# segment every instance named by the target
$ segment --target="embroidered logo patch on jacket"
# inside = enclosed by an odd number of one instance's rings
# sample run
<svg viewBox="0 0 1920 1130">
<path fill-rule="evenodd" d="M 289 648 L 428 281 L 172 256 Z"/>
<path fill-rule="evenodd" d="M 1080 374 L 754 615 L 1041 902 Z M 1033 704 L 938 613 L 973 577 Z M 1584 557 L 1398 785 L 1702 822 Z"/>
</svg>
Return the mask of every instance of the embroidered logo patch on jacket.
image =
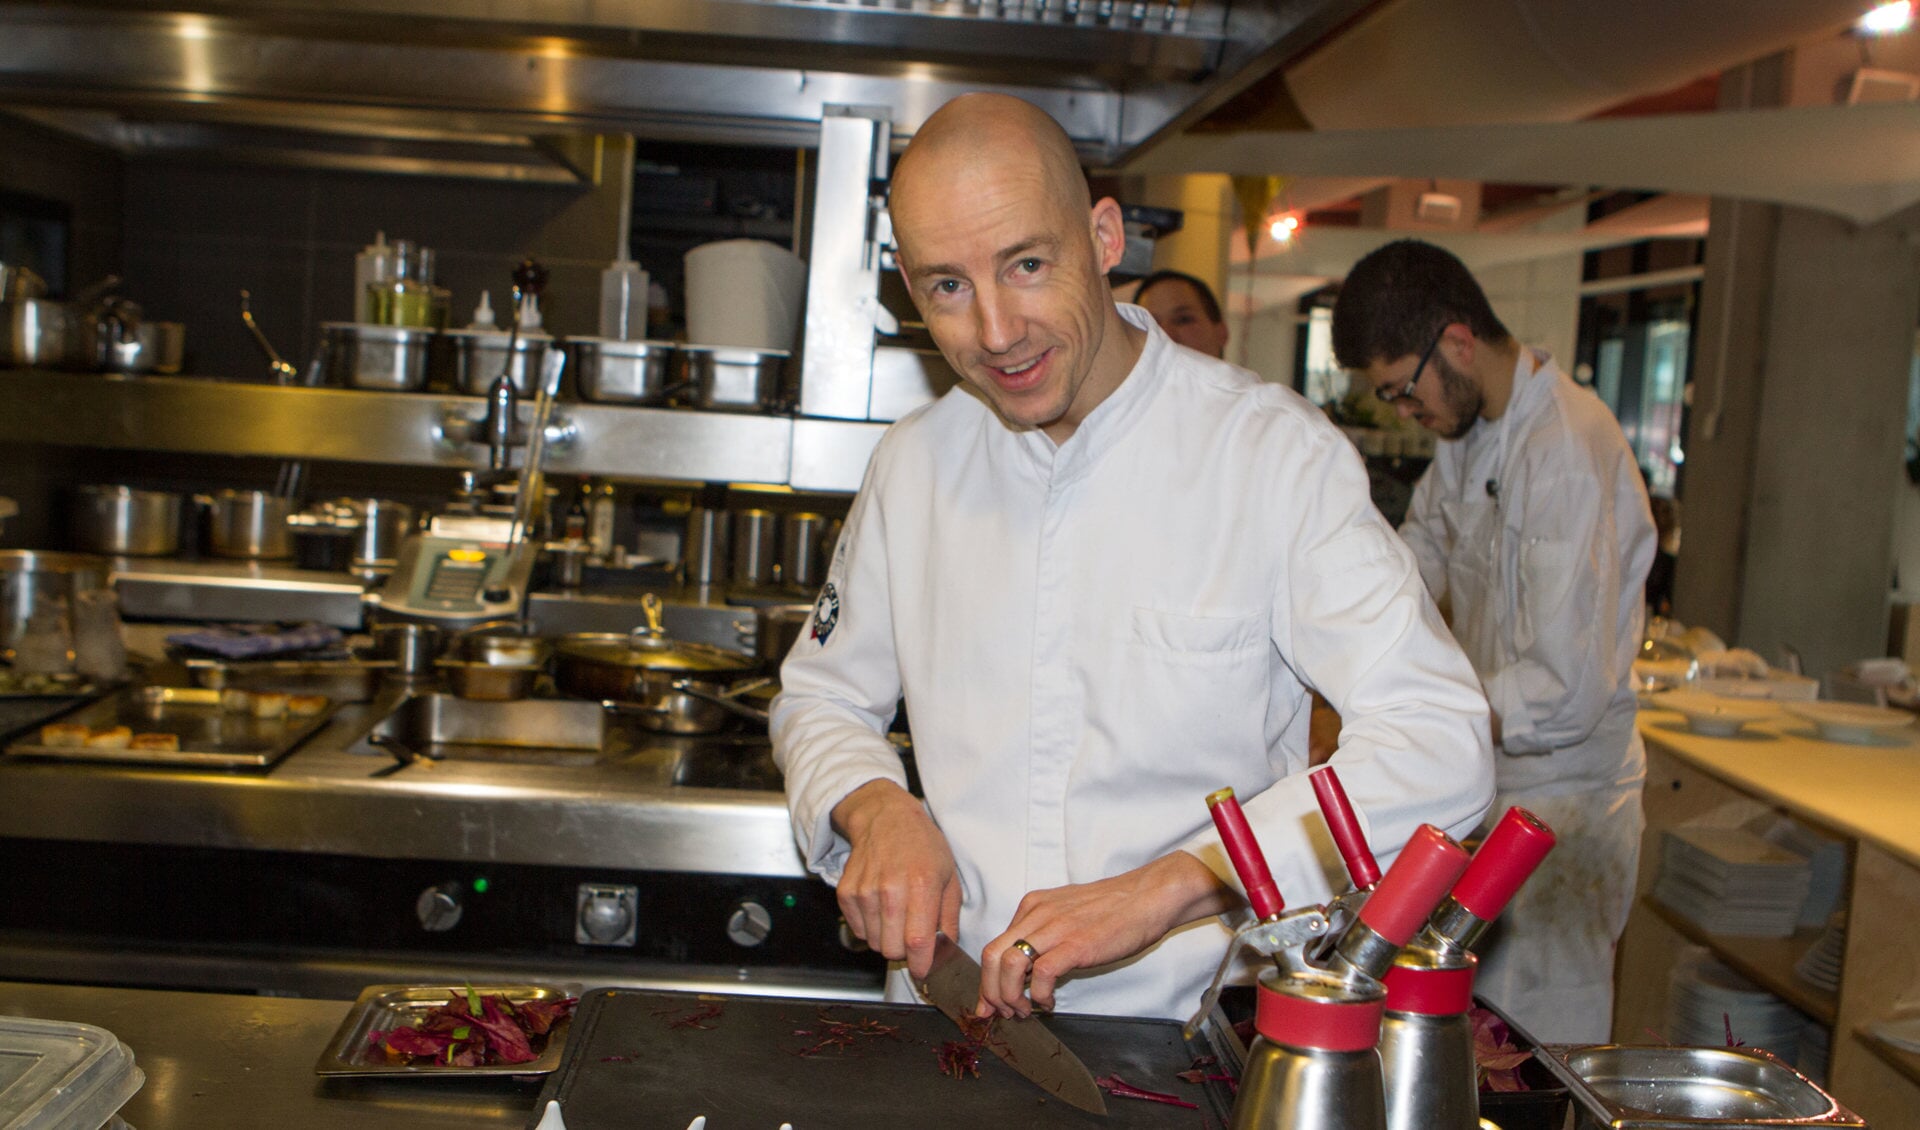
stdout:
<svg viewBox="0 0 1920 1130">
<path fill-rule="evenodd" d="M 836 626 L 840 607 L 836 586 L 830 580 L 823 587 L 814 607 L 810 635 L 824 645 Z"/>
</svg>

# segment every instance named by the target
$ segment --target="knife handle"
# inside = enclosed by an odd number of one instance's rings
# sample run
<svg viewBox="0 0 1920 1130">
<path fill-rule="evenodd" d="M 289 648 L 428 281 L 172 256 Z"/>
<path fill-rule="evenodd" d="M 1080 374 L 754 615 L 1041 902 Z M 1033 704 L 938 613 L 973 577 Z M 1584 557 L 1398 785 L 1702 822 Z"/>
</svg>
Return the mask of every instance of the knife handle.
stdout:
<svg viewBox="0 0 1920 1130">
<path fill-rule="evenodd" d="M 1521 807 L 1512 807 L 1501 818 L 1474 855 L 1471 862 L 1453 890 L 1453 899 L 1482 922 L 1495 919 L 1555 845 L 1556 837 L 1549 827 L 1535 815 Z"/>
<path fill-rule="evenodd" d="M 1381 873 L 1376 860 L 1367 843 L 1351 804 L 1334 768 L 1327 766 L 1309 774 L 1315 794 L 1334 841 L 1344 861 L 1351 880 L 1356 889 L 1366 890 L 1380 881 Z"/>
<path fill-rule="evenodd" d="M 1206 802 L 1227 854 L 1241 880 L 1249 902 L 1258 918 L 1264 921 L 1277 918 L 1284 910 L 1284 902 L 1259 846 L 1232 789 L 1228 787 L 1207 795 Z"/>
<path fill-rule="evenodd" d="M 1396 947 L 1405 946 L 1451 889 L 1468 864 L 1468 854 L 1458 843 L 1431 824 L 1423 824 L 1414 834 L 1360 912 L 1359 919 Z"/>
</svg>

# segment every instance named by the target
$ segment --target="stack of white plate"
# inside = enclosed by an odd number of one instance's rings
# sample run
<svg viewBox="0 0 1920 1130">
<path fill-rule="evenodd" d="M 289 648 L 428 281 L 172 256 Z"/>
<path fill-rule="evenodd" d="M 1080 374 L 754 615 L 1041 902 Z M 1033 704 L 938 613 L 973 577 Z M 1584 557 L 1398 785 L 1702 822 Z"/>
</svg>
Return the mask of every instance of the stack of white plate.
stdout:
<svg viewBox="0 0 1920 1130">
<path fill-rule="evenodd" d="M 1795 972 L 1803 980 L 1814 986 L 1830 992 L 1838 992 L 1845 944 L 1846 914 L 1842 911 L 1834 913 L 1826 929 L 1795 965 Z"/>
<path fill-rule="evenodd" d="M 1744 829 L 1684 827 L 1666 831 L 1663 841 L 1661 872 L 1653 893 L 1658 900 L 1710 933 L 1734 936 L 1785 937 L 1794 933 L 1811 886 L 1811 866 L 1805 858 L 1776 846 Z"/>
<path fill-rule="evenodd" d="M 1671 977 L 1668 1011 L 1668 1038 L 1678 1045 L 1710 1047 L 1739 1046 L 1762 1048 L 1791 1063 L 1797 1058 L 1801 1033 L 1809 1018 L 1714 960 L 1704 950 L 1694 949 L 1677 964 Z"/>
<path fill-rule="evenodd" d="M 1817 927 L 1827 923 L 1839 906 L 1844 893 L 1846 869 L 1846 846 L 1843 841 L 1826 835 L 1790 817 L 1782 816 L 1763 836 L 1768 842 L 1808 859 L 1811 868 L 1809 893 L 1798 923 L 1803 927 Z"/>
</svg>

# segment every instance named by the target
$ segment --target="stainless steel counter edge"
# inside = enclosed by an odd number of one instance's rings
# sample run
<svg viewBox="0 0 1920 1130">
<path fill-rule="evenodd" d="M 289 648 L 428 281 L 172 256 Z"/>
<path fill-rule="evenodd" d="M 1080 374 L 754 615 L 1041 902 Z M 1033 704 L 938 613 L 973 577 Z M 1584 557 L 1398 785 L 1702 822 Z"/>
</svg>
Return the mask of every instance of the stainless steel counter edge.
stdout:
<svg viewBox="0 0 1920 1130">
<path fill-rule="evenodd" d="M 18 409 L 0 417 L 0 439 L 15 442 L 215 454 L 320 459 L 399 465 L 469 467 L 485 457 L 485 446 L 449 437 L 449 421 L 479 421 L 486 405 L 478 398 L 444 394 L 290 387 L 186 377 L 137 377 L 23 370 L 0 372 L 0 396 Z M 676 481 L 723 481 L 797 485 L 811 490 L 852 492 L 858 488 L 868 455 L 886 424 L 860 421 L 819 421 L 777 416 L 565 402 L 555 407 L 555 425 L 562 433 L 549 446 L 549 471 Z M 804 450 L 796 479 L 796 444 Z"/>
<path fill-rule="evenodd" d="M 392 762 L 345 750 L 374 719 L 368 707 L 351 706 L 269 772 L 219 772 L 0 758 L 0 836 L 545 865 L 797 877 L 807 874 L 795 844 L 783 796 L 774 792 L 687 788 L 664 784 L 655 776 L 613 768 L 444 761 L 377 779 L 369 775 Z"/>
</svg>

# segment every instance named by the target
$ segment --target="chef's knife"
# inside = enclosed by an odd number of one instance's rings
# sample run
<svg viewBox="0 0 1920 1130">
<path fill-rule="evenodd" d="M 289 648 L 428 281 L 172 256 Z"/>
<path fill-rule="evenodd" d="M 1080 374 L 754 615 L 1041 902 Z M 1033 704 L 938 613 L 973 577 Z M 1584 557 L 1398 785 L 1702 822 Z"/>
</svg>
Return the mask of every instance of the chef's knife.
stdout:
<svg viewBox="0 0 1920 1130">
<path fill-rule="evenodd" d="M 930 974 L 918 987 L 923 996 L 957 1024 L 971 1045 L 989 1049 L 1009 1066 L 1047 1092 L 1080 1109 L 1102 1115 L 1107 1114 L 1103 1094 L 1085 1065 L 1035 1017 L 978 1019 L 972 1014 L 980 999 L 981 968 L 975 960 L 943 934 L 938 934 Z"/>
</svg>

